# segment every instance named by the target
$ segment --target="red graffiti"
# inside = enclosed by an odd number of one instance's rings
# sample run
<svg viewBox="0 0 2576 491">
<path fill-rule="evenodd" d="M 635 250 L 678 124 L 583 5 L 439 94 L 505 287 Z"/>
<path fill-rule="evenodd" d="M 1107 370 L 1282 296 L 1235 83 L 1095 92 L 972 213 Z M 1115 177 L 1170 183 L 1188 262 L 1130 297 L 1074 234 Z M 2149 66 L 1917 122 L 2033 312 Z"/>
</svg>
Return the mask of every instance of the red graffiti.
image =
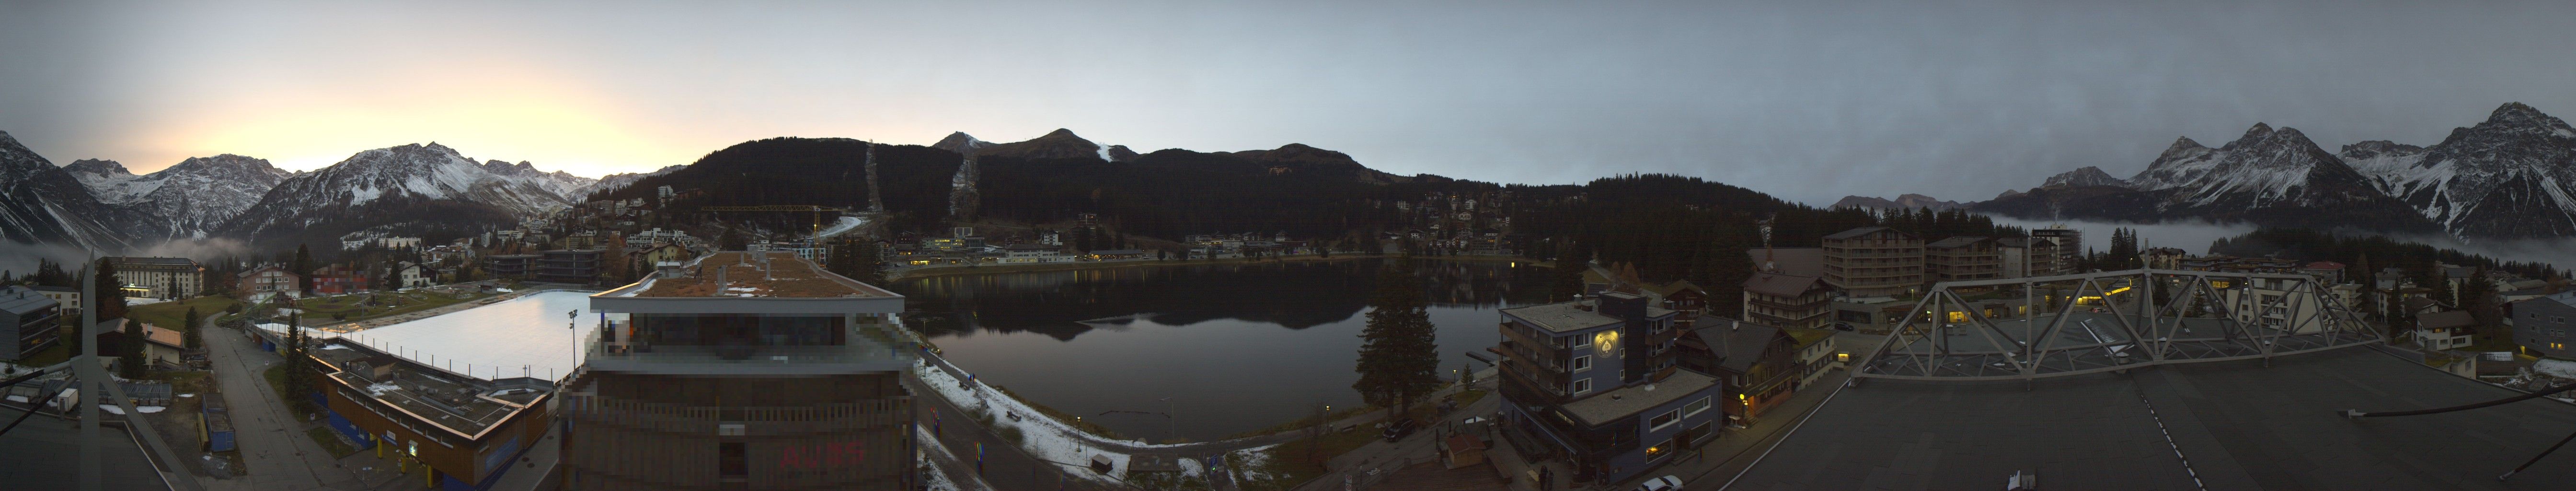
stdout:
<svg viewBox="0 0 2576 491">
<path fill-rule="evenodd" d="M 858 465 L 865 460 L 865 450 L 861 448 L 861 442 L 836 442 L 807 445 L 789 445 L 784 447 L 778 465 L 779 470 L 809 470 L 827 466 L 836 467 Z"/>
</svg>

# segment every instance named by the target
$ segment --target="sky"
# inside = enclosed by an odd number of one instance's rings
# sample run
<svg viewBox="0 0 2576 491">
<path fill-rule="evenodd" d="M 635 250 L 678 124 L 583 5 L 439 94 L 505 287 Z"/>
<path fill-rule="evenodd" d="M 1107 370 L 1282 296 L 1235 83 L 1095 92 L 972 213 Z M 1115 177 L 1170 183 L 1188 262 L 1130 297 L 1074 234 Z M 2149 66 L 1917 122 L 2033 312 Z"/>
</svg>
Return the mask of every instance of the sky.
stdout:
<svg viewBox="0 0 2576 491">
<path fill-rule="evenodd" d="M 117 160 L 141 174 L 196 156 L 241 153 L 294 171 L 324 167 L 365 149 L 438 141 L 474 158 L 524 161 L 589 177 L 680 164 L 737 142 L 777 136 L 844 137 L 923 145 L 960 130 L 990 141 L 1021 141 L 1063 127 L 1102 144 L 1218 151 L 1272 148 L 1292 142 L 1341 151 L 1378 170 L 1529 184 L 1577 183 L 1612 174 L 1648 172 L 1700 176 L 1822 206 L 1846 195 L 1922 194 L 1965 202 L 2039 184 L 2046 176 L 2090 164 L 2125 178 L 2182 135 L 2216 147 L 2258 122 L 2298 128 L 2329 149 L 2365 139 L 2428 145 L 2513 100 L 2568 118 L 2576 106 L 2576 2 L 2082 2 L 1143 2 L 10 2 L 0 12 L 0 129 L 60 165 L 86 158 Z"/>
</svg>

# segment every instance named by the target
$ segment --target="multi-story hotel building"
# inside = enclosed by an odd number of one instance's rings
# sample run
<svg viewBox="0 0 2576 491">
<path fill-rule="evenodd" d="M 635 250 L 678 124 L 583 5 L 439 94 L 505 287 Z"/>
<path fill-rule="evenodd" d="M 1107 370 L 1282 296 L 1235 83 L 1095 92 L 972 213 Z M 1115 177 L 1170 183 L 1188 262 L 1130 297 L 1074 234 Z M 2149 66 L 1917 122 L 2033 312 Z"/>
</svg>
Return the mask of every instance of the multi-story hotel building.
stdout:
<svg viewBox="0 0 2576 491">
<path fill-rule="evenodd" d="M 896 315 L 903 310 L 903 296 L 831 273 L 788 252 L 720 252 L 660 271 L 645 280 L 591 296 L 591 308 L 604 316 L 603 327 L 588 335 L 584 370 L 567 383 L 562 403 L 564 488 L 578 490 L 680 489 L 849 490 L 910 490 L 917 484 L 912 395 L 900 382 L 917 348 L 902 334 Z"/>
<path fill-rule="evenodd" d="M 1907 233 L 1884 227 L 1862 227 L 1824 236 L 1822 243 L 1825 282 L 1853 297 L 1893 297 L 1921 289 L 1926 282 L 1924 271 L 1924 244 L 1919 238 Z"/>
<path fill-rule="evenodd" d="M 114 266 L 118 280 L 130 286 L 143 288 L 147 291 L 146 297 L 163 299 L 179 299 L 192 298 L 200 294 L 203 287 L 202 274 L 204 269 L 192 260 L 185 258 L 155 257 L 109 257 L 108 261 Z"/>
</svg>

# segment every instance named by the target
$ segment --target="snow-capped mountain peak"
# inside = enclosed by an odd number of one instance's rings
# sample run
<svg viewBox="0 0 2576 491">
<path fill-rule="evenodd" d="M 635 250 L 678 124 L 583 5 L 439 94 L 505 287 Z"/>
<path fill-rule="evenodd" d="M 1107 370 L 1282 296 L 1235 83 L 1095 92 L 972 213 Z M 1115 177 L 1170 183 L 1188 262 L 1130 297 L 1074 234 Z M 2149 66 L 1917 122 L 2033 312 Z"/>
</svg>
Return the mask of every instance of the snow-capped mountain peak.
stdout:
<svg viewBox="0 0 2576 491">
<path fill-rule="evenodd" d="M 2053 176 L 2046 180 L 2042 187 L 2071 186 L 2108 186 L 2129 187 L 2129 182 L 2111 176 L 2096 166 L 2087 166 Z"/>
<path fill-rule="evenodd" d="M 300 230 L 348 219 L 384 220 L 383 216 L 368 216 L 360 210 L 383 210 L 430 203 L 450 203 L 442 206 L 496 209 L 510 218 L 536 217 L 576 203 L 581 197 L 573 195 L 596 181 L 575 176 L 541 173 L 528 163 L 510 164 L 495 160 L 479 163 L 435 142 L 361 151 L 328 167 L 288 178 L 269 191 L 260 203 L 226 223 L 225 231 L 258 238 L 261 234 L 281 229 Z"/>
<path fill-rule="evenodd" d="M 2576 234 L 2576 132 L 2565 121 L 2518 102 L 2502 104 L 2483 123 L 2455 129 L 2441 142 L 2430 147 L 2416 147 L 2386 142 L 2365 142 L 2346 147 L 2340 156 L 2370 178 L 2379 190 L 2406 203 L 2455 234 L 2466 236 L 2562 236 Z"/>
</svg>

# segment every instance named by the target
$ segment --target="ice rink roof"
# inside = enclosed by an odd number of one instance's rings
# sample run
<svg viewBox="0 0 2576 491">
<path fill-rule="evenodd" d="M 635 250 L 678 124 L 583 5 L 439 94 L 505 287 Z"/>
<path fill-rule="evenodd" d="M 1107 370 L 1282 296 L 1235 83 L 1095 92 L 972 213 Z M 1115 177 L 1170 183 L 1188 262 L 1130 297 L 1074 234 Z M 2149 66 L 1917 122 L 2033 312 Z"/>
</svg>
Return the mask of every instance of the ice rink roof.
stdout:
<svg viewBox="0 0 2576 491">
<path fill-rule="evenodd" d="M 569 291 L 548 291 L 529 294 L 503 302 L 374 329 L 345 334 L 340 337 L 421 363 L 487 380 L 520 377 L 534 377 L 552 380 L 570 373 L 582 363 L 581 340 L 599 323 L 599 314 L 589 309 L 589 292 Z"/>
</svg>

